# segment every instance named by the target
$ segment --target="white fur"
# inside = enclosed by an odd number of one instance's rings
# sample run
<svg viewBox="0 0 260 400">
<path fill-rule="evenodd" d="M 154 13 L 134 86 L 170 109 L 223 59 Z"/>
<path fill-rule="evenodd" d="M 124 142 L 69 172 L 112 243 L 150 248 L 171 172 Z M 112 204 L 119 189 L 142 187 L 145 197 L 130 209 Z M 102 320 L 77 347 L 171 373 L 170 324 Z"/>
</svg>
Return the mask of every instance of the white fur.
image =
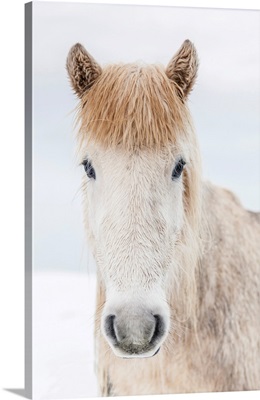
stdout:
<svg viewBox="0 0 260 400">
<path fill-rule="evenodd" d="M 169 307 L 167 303 L 166 289 L 170 271 L 175 268 L 180 268 L 174 262 L 175 244 L 182 229 L 184 213 L 182 176 L 174 181 L 171 177 L 173 169 L 181 156 L 186 159 L 188 169 L 189 165 L 188 155 L 173 146 L 171 150 L 160 150 L 156 152 L 148 150 L 134 154 L 121 149 L 105 150 L 100 146 L 94 145 L 89 145 L 88 150 L 81 153 L 82 160 L 87 157 L 91 161 L 96 173 L 96 180 L 89 179 L 84 172 L 84 208 L 85 220 L 100 274 L 106 289 L 106 304 L 103 311 L 103 319 L 109 314 L 115 313 L 118 307 L 124 304 L 126 311 L 126 318 L 142 305 L 144 310 L 150 310 L 154 314 L 159 313 L 163 316 L 168 330 L 170 326 Z"/>
</svg>

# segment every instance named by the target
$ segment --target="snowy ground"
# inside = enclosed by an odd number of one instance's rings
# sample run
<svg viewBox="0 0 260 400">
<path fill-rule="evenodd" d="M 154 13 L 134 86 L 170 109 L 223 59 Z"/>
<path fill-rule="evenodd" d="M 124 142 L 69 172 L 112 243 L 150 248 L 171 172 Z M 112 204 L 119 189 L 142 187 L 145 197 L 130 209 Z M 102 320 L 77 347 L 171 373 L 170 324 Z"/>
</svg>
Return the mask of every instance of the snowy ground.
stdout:
<svg viewBox="0 0 260 400">
<path fill-rule="evenodd" d="M 91 397 L 97 396 L 97 385 L 94 370 L 94 342 L 93 338 L 94 324 L 95 284 L 95 276 L 77 273 L 41 273 L 34 274 L 33 289 L 33 377 L 34 399 L 49 399 Z"/>
</svg>

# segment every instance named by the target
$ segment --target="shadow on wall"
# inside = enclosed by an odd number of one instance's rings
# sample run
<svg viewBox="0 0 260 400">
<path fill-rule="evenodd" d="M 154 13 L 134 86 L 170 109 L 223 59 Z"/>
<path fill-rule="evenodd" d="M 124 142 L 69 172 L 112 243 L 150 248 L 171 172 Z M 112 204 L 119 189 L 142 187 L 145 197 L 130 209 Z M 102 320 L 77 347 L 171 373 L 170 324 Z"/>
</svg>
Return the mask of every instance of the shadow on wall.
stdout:
<svg viewBox="0 0 260 400">
<path fill-rule="evenodd" d="M 32 398 L 31 393 L 31 389 L 30 387 L 28 391 L 26 388 L 22 388 L 24 389 L 4 389 L 7 391 L 17 395 L 21 396 L 25 398 L 30 399 Z"/>
</svg>

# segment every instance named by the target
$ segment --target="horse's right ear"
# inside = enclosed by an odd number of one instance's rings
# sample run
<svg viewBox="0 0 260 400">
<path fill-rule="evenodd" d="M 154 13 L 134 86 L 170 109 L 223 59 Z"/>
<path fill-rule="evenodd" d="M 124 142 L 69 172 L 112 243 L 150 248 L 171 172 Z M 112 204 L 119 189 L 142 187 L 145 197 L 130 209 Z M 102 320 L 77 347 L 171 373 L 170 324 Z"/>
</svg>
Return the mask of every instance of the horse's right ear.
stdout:
<svg viewBox="0 0 260 400">
<path fill-rule="evenodd" d="M 192 89 L 196 79 L 199 63 L 197 54 L 194 44 L 188 40 L 185 40 L 181 47 L 178 51 L 170 61 L 166 69 L 166 74 L 170 80 L 172 80 L 176 85 L 180 96 L 182 100 L 185 100 Z"/>
<path fill-rule="evenodd" d="M 100 75 L 102 71 L 101 67 L 98 64 L 90 54 L 86 50 L 81 44 L 77 43 L 70 50 L 67 59 L 66 66 L 70 79 L 73 88 L 76 94 L 81 98 L 86 91 L 93 85 L 96 80 Z"/>
</svg>

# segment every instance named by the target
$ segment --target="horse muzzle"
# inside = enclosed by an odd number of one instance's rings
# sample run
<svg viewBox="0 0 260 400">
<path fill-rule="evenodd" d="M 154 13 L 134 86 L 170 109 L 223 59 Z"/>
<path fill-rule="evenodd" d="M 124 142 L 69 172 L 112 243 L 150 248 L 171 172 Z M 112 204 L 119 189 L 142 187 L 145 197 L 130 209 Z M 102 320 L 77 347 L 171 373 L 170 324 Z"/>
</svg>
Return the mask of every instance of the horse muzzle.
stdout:
<svg viewBox="0 0 260 400">
<path fill-rule="evenodd" d="M 129 311 L 131 310 L 123 308 L 114 313 L 105 314 L 103 318 L 103 331 L 104 335 L 115 354 L 120 357 L 127 358 L 142 358 L 151 357 L 158 353 L 161 345 L 167 334 L 167 325 L 165 316 L 157 313 L 155 315 L 152 311 L 136 310 Z"/>
</svg>

